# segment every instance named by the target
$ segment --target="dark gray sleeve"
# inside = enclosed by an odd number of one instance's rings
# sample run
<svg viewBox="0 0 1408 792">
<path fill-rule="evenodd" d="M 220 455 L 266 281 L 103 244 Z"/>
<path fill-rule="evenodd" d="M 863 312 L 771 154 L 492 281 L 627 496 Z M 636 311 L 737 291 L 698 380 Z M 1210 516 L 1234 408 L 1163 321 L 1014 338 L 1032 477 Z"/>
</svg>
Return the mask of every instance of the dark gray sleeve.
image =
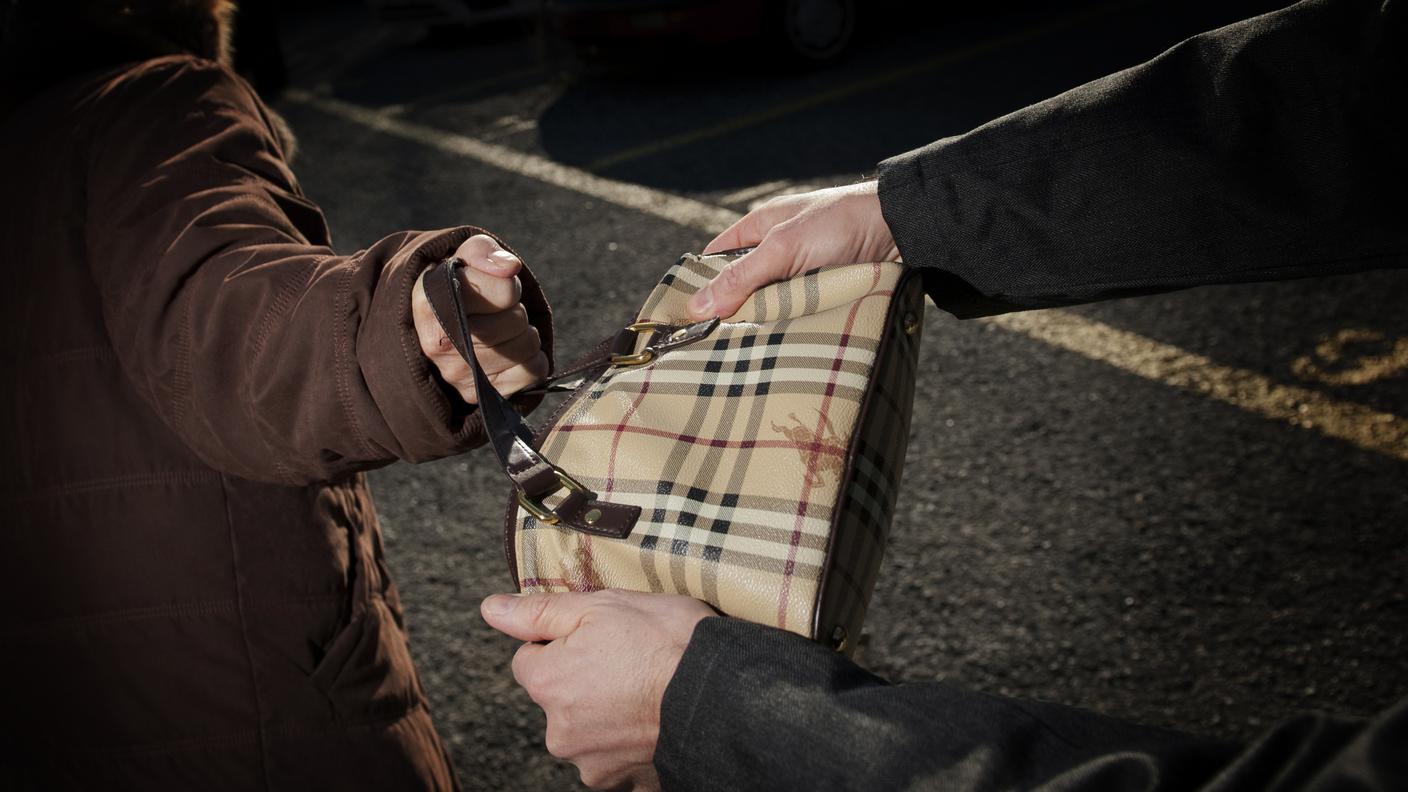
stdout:
<svg viewBox="0 0 1408 792">
<path fill-rule="evenodd" d="M 789 633 L 733 619 L 713 618 L 700 622 L 665 695 L 655 762 L 665 790 L 867 790 L 962 790 L 1057 789 L 1067 792 L 1208 790 L 1404 790 L 1408 782 L 1408 700 L 1370 724 L 1314 714 L 1290 720 L 1246 746 L 1126 723 L 1074 708 L 987 695 L 944 684 L 890 685 L 823 647 Z"/>
<path fill-rule="evenodd" d="M 964 317 L 1205 285 L 1340 273 L 1408 264 L 1404 101 L 1408 44 L 1402 0 L 1307 0 L 1294 6 L 1191 38 L 1145 64 L 1108 76 L 977 128 L 887 160 L 879 168 L 882 209 L 906 263 L 926 268 L 926 284 L 938 306 Z"/>
</svg>

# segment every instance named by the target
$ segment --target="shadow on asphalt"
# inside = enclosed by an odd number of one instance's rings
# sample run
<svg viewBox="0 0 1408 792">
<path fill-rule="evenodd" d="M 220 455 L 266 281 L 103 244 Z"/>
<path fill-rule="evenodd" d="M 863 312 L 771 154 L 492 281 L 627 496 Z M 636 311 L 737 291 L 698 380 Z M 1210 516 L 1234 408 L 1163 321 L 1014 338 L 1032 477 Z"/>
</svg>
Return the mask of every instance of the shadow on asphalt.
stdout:
<svg viewBox="0 0 1408 792">
<path fill-rule="evenodd" d="M 945 136 L 961 133 L 1001 115 L 1119 69 L 1147 60 L 1185 37 L 1274 8 L 1275 2 L 1214 3 L 1205 1 L 1130 11 L 1124 4 L 1067 3 L 1054 12 L 1049 6 L 1030 3 L 872 21 L 846 60 L 814 71 L 787 70 L 744 49 L 686 51 L 626 67 L 582 73 L 539 118 L 539 143 L 552 159 L 617 179 L 680 192 L 732 189 L 781 178 L 800 180 L 839 173 L 870 174 L 880 160 Z M 935 60 L 942 65 L 851 93 L 843 101 L 828 102 L 748 128 L 602 168 L 596 163 L 614 154 L 742 116 L 759 113 Z"/>
</svg>

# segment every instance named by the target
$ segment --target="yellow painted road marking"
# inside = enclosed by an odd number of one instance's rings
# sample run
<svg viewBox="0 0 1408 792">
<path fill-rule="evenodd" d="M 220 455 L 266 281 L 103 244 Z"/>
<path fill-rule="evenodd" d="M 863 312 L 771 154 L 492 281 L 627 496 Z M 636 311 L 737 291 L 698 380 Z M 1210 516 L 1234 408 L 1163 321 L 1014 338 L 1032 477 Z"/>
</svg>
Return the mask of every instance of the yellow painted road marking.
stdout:
<svg viewBox="0 0 1408 792">
<path fill-rule="evenodd" d="M 1335 399 L 1315 390 L 1281 384 L 1257 373 L 1216 363 L 1206 357 L 1062 310 L 1050 310 L 1000 315 L 982 320 L 1139 376 L 1198 395 L 1202 395 L 1263 417 L 1320 433 L 1400 460 L 1408 460 L 1408 419 L 1352 402 Z"/>
<path fill-rule="evenodd" d="M 1285 422 L 1398 459 L 1408 460 L 1408 419 L 1303 388 L 1279 384 L 1259 374 L 1223 365 L 1185 350 L 1056 309 L 1005 315 L 982 320 L 1168 386 L 1212 398 L 1259 416 Z M 738 212 L 639 185 L 605 178 L 522 151 L 394 118 L 350 103 L 291 90 L 286 99 L 380 132 L 637 211 L 710 234 L 719 233 L 742 216 Z"/>
<path fill-rule="evenodd" d="M 1322 340 L 1317 346 L 1314 356 L 1307 355 L 1296 360 L 1291 369 L 1302 378 L 1336 386 L 1369 384 L 1408 371 L 1408 337 L 1391 339 L 1381 331 L 1356 328 L 1346 328 Z M 1357 356 L 1350 360 L 1345 348 L 1352 344 L 1388 347 L 1384 353 Z"/>
</svg>

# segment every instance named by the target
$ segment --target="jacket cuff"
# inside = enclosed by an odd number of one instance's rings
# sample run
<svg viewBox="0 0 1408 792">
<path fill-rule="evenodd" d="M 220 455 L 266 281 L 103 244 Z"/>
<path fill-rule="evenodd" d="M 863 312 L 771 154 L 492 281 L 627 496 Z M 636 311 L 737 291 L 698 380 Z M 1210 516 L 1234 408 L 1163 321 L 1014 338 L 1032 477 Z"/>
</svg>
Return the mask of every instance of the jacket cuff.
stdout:
<svg viewBox="0 0 1408 792">
<path fill-rule="evenodd" d="M 824 681 L 842 667 L 879 682 L 828 648 L 789 632 L 735 618 L 711 617 L 699 621 L 664 695 L 654 764 L 664 789 L 716 790 L 734 792 L 742 788 L 776 788 L 770 772 L 796 779 L 800 788 L 832 788 L 807 784 L 807 774 L 791 764 L 823 736 L 810 734 L 793 720 L 805 713 L 795 710 L 797 700 L 779 691 L 786 687 L 806 695 L 827 695 Z"/>
<path fill-rule="evenodd" d="M 824 647 L 792 633 L 735 619 L 710 618 L 700 621 L 662 700 L 660 733 L 653 760 L 664 790 L 736 791 L 748 789 L 907 789 L 916 785 L 944 789 L 1023 789 L 1061 786 L 1063 781 L 1085 779 L 1084 790 L 1111 786 L 1170 789 L 1200 788 L 1238 752 L 1235 744 L 1124 722 L 1068 706 L 996 696 L 938 682 L 895 687 Z"/>
<path fill-rule="evenodd" d="M 956 228 L 960 218 L 956 212 L 953 180 L 935 172 L 935 164 L 947 161 L 948 148 L 957 145 L 958 138 L 948 138 L 885 160 L 879 164 L 878 190 L 883 216 L 904 262 L 922 270 L 924 288 L 937 307 L 963 319 L 1005 313 L 1022 307 L 987 294 L 977 284 L 982 273 L 967 270 L 981 266 L 981 262 L 962 262 L 953 252 L 953 233 L 945 233 L 945 227 Z"/>
<path fill-rule="evenodd" d="M 477 408 L 462 401 L 440 378 L 437 370 L 422 351 L 411 309 L 411 297 L 416 282 L 424 270 L 452 254 L 463 241 L 476 234 L 493 234 L 475 227 L 466 227 L 423 233 L 410 238 L 399 253 L 389 261 L 382 274 L 357 341 L 357 357 L 369 391 L 396 445 L 394 456 L 409 462 L 421 462 L 456 454 L 483 444 L 487 439 Z M 553 343 L 550 307 L 538 282 L 525 265 L 518 276 L 522 285 L 522 298 L 530 323 L 539 331 L 543 349 L 551 364 Z M 540 396 L 513 399 L 524 412 L 532 409 L 542 400 Z"/>
<path fill-rule="evenodd" d="M 660 716 L 660 731 L 653 760 L 664 789 L 681 789 L 696 787 L 691 769 L 710 759 L 711 744 L 702 741 L 696 731 L 696 718 L 712 699 L 706 694 L 713 683 L 714 669 L 725 656 L 723 641 L 732 620 L 724 617 L 710 617 L 701 620 L 696 627 L 663 697 Z M 715 698 L 712 705 L 718 709 L 724 704 Z"/>
<path fill-rule="evenodd" d="M 878 191 L 883 217 L 891 232 L 904 262 L 911 266 L 929 268 L 947 265 L 946 252 L 941 243 L 943 236 L 938 227 L 944 225 L 945 219 L 935 213 L 934 209 L 947 203 L 930 194 L 923 170 L 927 161 L 941 154 L 942 148 L 954 138 L 941 140 L 884 160 L 878 166 Z"/>
</svg>

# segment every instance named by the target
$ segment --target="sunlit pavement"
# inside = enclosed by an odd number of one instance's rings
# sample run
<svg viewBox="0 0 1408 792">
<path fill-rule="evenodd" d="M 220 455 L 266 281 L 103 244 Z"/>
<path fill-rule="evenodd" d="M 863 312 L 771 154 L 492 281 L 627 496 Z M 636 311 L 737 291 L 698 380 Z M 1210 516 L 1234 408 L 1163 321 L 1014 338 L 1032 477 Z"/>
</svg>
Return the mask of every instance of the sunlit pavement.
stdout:
<svg viewBox="0 0 1408 792">
<path fill-rule="evenodd" d="M 1219 288 L 966 323 L 930 309 L 903 496 L 869 621 L 865 663 L 893 680 L 944 679 L 995 692 L 1054 700 L 1154 724 L 1244 738 L 1283 715 L 1309 707 L 1367 714 L 1408 692 L 1408 604 L 1403 587 L 1408 561 L 1408 276 L 1372 273 L 1345 278 Z M 415 34 L 376 27 L 360 10 L 308 11 L 284 25 L 294 88 L 278 105 L 301 138 L 298 172 L 306 191 L 325 208 L 340 250 L 351 251 L 395 230 L 473 224 L 495 230 L 523 254 L 554 302 L 561 360 L 571 357 L 630 317 L 664 267 L 757 201 L 803 187 L 847 183 L 873 171 L 876 161 L 1151 56 L 1188 34 L 1236 19 L 1238 11 L 1197 12 L 1180 3 L 1072 7 L 1062 17 L 974 15 L 889 31 L 873 22 L 844 63 L 812 72 L 780 71 L 745 48 L 721 53 L 682 47 L 677 62 L 571 69 L 556 45 L 502 31 L 467 35 L 465 47 L 420 45 Z M 484 453 L 417 467 L 399 464 L 371 476 L 424 684 L 467 788 L 554 789 L 572 784 L 576 774 L 541 750 L 542 715 L 514 685 L 507 667 L 515 643 L 488 630 L 476 616 L 479 598 L 510 585 L 501 547 L 505 482 Z"/>
</svg>

